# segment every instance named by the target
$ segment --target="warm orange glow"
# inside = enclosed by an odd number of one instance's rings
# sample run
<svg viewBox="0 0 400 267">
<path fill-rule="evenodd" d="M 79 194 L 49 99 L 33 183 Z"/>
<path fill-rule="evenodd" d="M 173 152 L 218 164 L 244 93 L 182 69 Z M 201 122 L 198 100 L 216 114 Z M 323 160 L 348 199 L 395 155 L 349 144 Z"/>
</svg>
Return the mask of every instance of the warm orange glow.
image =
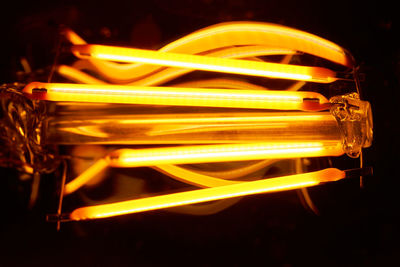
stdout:
<svg viewBox="0 0 400 267">
<path fill-rule="evenodd" d="M 122 83 L 128 85 L 156 85 L 193 71 L 192 69 L 172 68 L 165 68 L 160 66 L 135 63 L 129 64 L 130 63 L 122 64 L 113 62 L 96 60 L 79 60 L 73 64 L 76 73 L 80 72 L 79 69 L 86 69 L 101 73 L 103 77 L 112 82 L 117 83 Z M 221 50 L 206 52 L 203 55 L 214 57 L 231 58 L 247 58 L 260 56 L 277 55 L 284 55 L 290 57 L 297 53 L 296 51 L 255 45 L 250 45 L 251 46 L 225 48 Z M 79 79 L 81 75 L 80 74 L 72 75 L 74 73 L 64 73 L 58 72 L 62 75 L 72 80 L 85 83 L 85 81 Z"/>
<path fill-rule="evenodd" d="M 263 122 L 285 122 L 289 123 L 295 121 L 323 121 L 327 119 L 326 114 L 312 113 L 305 113 L 301 115 L 298 113 L 285 113 L 280 115 L 270 114 L 261 114 L 256 113 L 252 114 L 248 114 L 248 116 L 241 116 L 242 114 L 238 113 L 238 116 L 223 117 L 222 115 L 219 117 L 201 117 L 202 114 L 197 114 L 196 117 L 184 118 L 168 117 L 162 118 L 130 119 L 126 119 L 120 122 L 123 124 L 143 123 L 150 124 L 164 124 L 168 123 L 173 124 L 189 123 L 194 124 L 207 123 L 211 123 L 236 122 L 234 123 L 242 122 L 246 122 L 252 125 Z"/>
<path fill-rule="evenodd" d="M 324 96 L 315 92 L 297 91 L 309 82 L 328 84 L 338 80 L 341 74 L 325 67 L 288 64 L 297 62 L 297 56 L 304 54 L 322 58 L 339 65 L 341 69 L 353 67 L 353 60 L 340 46 L 312 34 L 283 26 L 265 23 L 235 22 L 214 25 L 190 34 L 167 45 L 156 51 L 141 49 L 89 44 L 70 29 L 64 29 L 64 35 L 72 44 L 71 52 L 80 59 L 71 67 L 62 65 L 57 67 L 58 74 L 80 84 L 32 82 L 22 90 L 29 99 L 65 102 L 132 104 L 128 108 L 138 105 L 154 105 L 251 109 L 260 109 L 259 113 L 228 113 L 197 113 L 180 115 L 170 114 L 117 114 L 121 111 L 106 111 L 86 120 L 85 115 L 78 118 L 86 124 L 68 121 L 53 131 L 60 136 L 74 137 L 69 142 L 112 144 L 174 144 L 179 146 L 117 149 L 97 160 L 77 177 L 66 184 L 61 194 L 68 195 L 95 180 L 96 176 L 110 168 L 150 167 L 174 179 L 203 188 L 195 190 L 87 207 L 78 208 L 69 215 L 70 220 L 81 220 L 102 218 L 264 193 L 304 188 L 345 178 L 345 172 L 334 168 L 314 172 L 253 181 L 234 181 L 228 179 L 241 177 L 282 159 L 340 156 L 344 151 L 339 129 L 336 134 L 337 122 L 329 112 L 293 112 L 294 110 L 309 111 L 328 110 L 333 104 Z M 224 78 L 185 82 L 167 87 L 155 87 L 195 70 L 253 76 L 294 81 L 286 90 L 275 91 L 243 81 Z M 251 165 L 231 171 L 201 171 L 184 164 L 197 164 L 240 161 Z M 280 56 L 269 59 L 274 61 L 280 58 L 280 63 L 265 62 L 271 54 Z M 286 113 L 261 110 L 288 110 Z M 95 78 L 83 71 L 95 73 Z M 176 109 L 169 106 L 168 111 Z"/>
<path fill-rule="evenodd" d="M 176 53 L 155 51 L 140 49 L 105 46 L 101 45 L 76 45 L 72 47 L 72 51 L 77 57 L 84 58 L 89 58 L 113 61 L 134 63 L 132 62 L 166 66 L 220 72 L 256 76 L 285 79 L 325 83 L 329 83 L 336 80 L 336 74 L 331 70 L 319 67 L 313 67 L 283 64 L 234 59 L 220 58 L 205 56 L 181 54 Z"/>
<path fill-rule="evenodd" d="M 192 69 L 173 68 L 171 67 L 167 68 L 160 66 L 135 63 L 129 63 L 121 64 L 113 62 L 96 60 L 92 60 L 80 60 L 74 63 L 73 66 L 78 69 L 88 69 L 100 73 L 108 80 L 115 83 L 120 83 L 134 85 L 155 85 L 165 82 L 193 71 Z M 251 45 L 250 46 L 225 48 L 217 51 L 208 51 L 201 54 L 205 56 L 227 58 L 247 58 L 260 56 L 279 55 L 293 56 L 297 52 L 291 50 L 267 47 L 263 46 Z"/>
<path fill-rule="evenodd" d="M 172 165 L 160 165 L 152 168 L 157 170 L 166 175 L 182 182 L 204 188 L 221 186 L 225 185 L 242 183 L 243 182 L 229 180 L 218 178 L 203 174 L 188 170 L 184 168 L 178 166 Z"/>
<path fill-rule="evenodd" d="M 217 145 L 203 145 L 138 149 L 121 149 L 114 151 L 105 158 L 100 160 L 76 178 L 67 184 L 65 190 L 66 194 L 74 192 L 107 167 L 137 167 L 156 166 L 203 163 L 214 162 L 222 162 L 273 159 L 283 159 L 301 157 L 339 156 L 343 154 L 342 145 L 337 142 L 325 142 L 327 143 L 315 142 L 292 143 L 286 142 L 275 142 L 273 143 L 259 143 L 239 144 Z M 221 181 L 210 179 L 202 175 L 188 177 L 189 183 L 204 186 L 220 185 Z M 174 169 L 176 171 L 182 174 L 182 171 Z M 165 167 L 170 170 L 171 168 L 167 166 Z"/>
<path fill-rule="evenodd" d="M 319 93 L 311 92 L 279 91 L 242 90 L 226 89 L 207 89 L 189 88 L 157 87 L 105 85 L 64 84 L 56 83 L 41 83 L 35 82 L 29 84 L 24 88 L 24 92 L 31 98 L 53 101 L 66 101 L 85 102 L 108 103 L 144 104 L 157 105 L 194 106 L 217 107 L 250 108 L 288 110 L 308 110 L 317 108 L 324 109 L 323 103 L 328 105 L 329 101 Z M 318 99 L 319 103 L 312 102 L 308 103 L 303 99 Z M 46 89 L 45 93 L 42 91 L 35 93 L 33 89 Z"/>
<path fill-rule="evenodd" d="M 75 82 L 89 84 L 106 84 L 103 81 L 93 77 L 83 72 L 71 67 L 65 65 L 61 65 L 57 67 L 57 69 L 58 73 L 71 80 Z"/>
<path fill-rule="evenodd" d="M 216 57 L 224 57 L 235 58 L 278 54 L 291 56 L 295 53 L 305 53 L 320 57 L 350 68 L 353 67 L 353 62 L 350 56 L 339 46 L 327 40 L 309 33 L 279 25 L 266 23 L 250 22 L 231 22 L 227 23 L 223 23 L 202 29 L 177 40 L 161 48 L 159 51 L 171 53 L 198 54 Z M 116 83 L 128 83 L 144 85 L 156 85 L 184 74 L 191 70 L 172 68 L 162 69 L 154 65 L 149 65 L 137 63 L 129 64 L 121 64 L 93 59 L 88 58 L 85 62 L 80 62 L 88 68 L 99 73 L 109 81 Z M 75 33 L 68 29 L 65 31 L 65 35 L 69 41 L 75 45 L 83 45 L 87 43 Z"/>
<path fill-rule="evenodd" d="M 306 157 L 338 156 L 344 154 L 340 143 L 333 142 L 329 143 L 313 142 L 294 143 L 284 142 L 276 142 L 272 143 L 260 143 L 238 144 L 214 145 L 182 146 L 184 147 L 169 147 L 145 149 L 122 149 L 112 152 L 109 157 L 111 167 L 132 167 L 151 166 L 169 164 L 189 164 L 213 162 L 222 162 L 267 159 L 274 159 Z"/>
<path fill-rule="evenodd" d="M 75 191 L 87 183 L 94 177 L 98 174 L 104 171 L 108 166 L 108 162 L 104 159 L 100 159 L 95 163 L 87 170 L 80 175 L 79 179 L 75 179 L 65 185 L 64 194 L 69 194 Z"/>
<path fill-rule="evenodd" d="M 72 43 L 72 44 L 77 45 L 81 45 L 86 44 L 86 41 L 81 38 L 80 36 L 70 29 L 68 28 L 64 28 L 62 32 L 66 39 Z"/>
<path fill-rule="evenodd" d="M 75 220 L 79 220 L 103 218 L 121 215 L 179 206 L 223 199 L 250 195 L 271 192 L 275 192 L 300 188 L 314 186 L 324 182 L 333 181 L 345 178 L 345 172 L 334 168 L 302 174 L 291 175 L 277 178 L 273 178 L 236 184 L 215 187 L 159 196 L 137 199 L 102 205 L 92 206 L 79 208 L 73 211 L 70 215 L 70 219 Z"/>
<path fill-rule="evenodd" d="M 160 49 L 160 51 L 167 51 L 179 53 L 186 53 L 195 54 L 204 51 L 222 47 L 245 45 L 263 45 L 271 47 L 277 47 L 302 52 L 323 58 L 344 66 L 353 67 L 353 61 L 346 53 L 343 48 L 334 43 L 310 33 L 280 25 L 268 23 L 254 22 L 245 22 L 230 22 L 217 24 L 192 33 L 169 44 Z"/>
</svg>

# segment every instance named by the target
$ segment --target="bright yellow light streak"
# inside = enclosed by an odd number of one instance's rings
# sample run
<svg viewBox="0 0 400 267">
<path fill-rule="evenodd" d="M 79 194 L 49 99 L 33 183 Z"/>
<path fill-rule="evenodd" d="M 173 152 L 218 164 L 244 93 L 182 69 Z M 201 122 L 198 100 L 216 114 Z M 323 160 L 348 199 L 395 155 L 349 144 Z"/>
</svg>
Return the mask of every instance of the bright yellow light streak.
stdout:
<svg viewBox="0 0 400 267">
<path fill-rule="evenodd" d="M 196 54 L 201 53 L 211 55 L 217 57 L 239 57 L 246 56 L 250 51 L 250 54 L 265 53 L 269 54 L 274 53 L 293 54 L 294 51 L 306 52 L 332 61 L 339 64 L 351 67 L 353 63 L 350 57 L 346 54 L 342 48 L 335 44 L 317 36 L 290 28 L 278 25 L 263 23 L 239 22 L 223 23 L 209 27 L 191 34 L 176 41 L 160 49 L 159 51 L 189 54 Z M 138 64 L 116 64 L 112 62 L 89 60 L 97 70 L 113 82 L 117 83 L 121 82 L 125 83 L 133 79 L 155 71 L 154 67 L 148 65 Z M 69 32 L 66 36 L 70 36 L 69 40 L 74 44 L 85 44 L 87 43 L 74 33 Z M 144 84 L 150 85 L 152 82 L 145 78 Z M 172 75 L 171 71 L 167 73 L 166 77 Z M 220 49 L 221 51 L 212 52 L 216 49 Z"/>
<path fill-rule="evenodd" d="M 304 121 L 321 121 L 336 120 L 330 113 L 316 113 L 290 112 L 288 113 L 268 113 L 242 113 L 232 114 L 228 117 L 224 114 L 217 113 L 213 114 L 196 114 L 197 117 L 188 116 L 181 118 L 166 116 L 163 118 L 147 118 L 125 119 L 120 121 L 121 124 L 188 124 L 188 123 L 196 125 L 207 123 L 238 123 L 250 123 L 248 124 L 267 122 L 281 122 Z M 215 115 L 211 117 L 206 115 Z"/>
<path fill-rule="evenodd" d="M 98 45 L 76 45 L 72 47 L 72 52 L 79 58 L 90 58 L 114 61 L 123 62 L 132 62 L 193 69 L 200 70 L 256 76 L 285 79 L 325 83 L 330 83 L 337 80 L 335 72 L 326 68 L 292 65 L 276 63 L 260 62 L 245 60 L 222 58 L 194 55 L 181 54 L 175 53 L 155 51 L 141 49 L 117 47 Z"/>
<path fill-rule="evenodd" d="M 115 83 L 121 83 L 133 85 L 152 85 L 159 84 L 193 71 L 189 69 L 173 68 L 166 68 L 154 65 L 136 64 L 137 63 L 129 64 L 130 63 L 122 64 L 112 62 L 97 60 L 79 60 L 73 64 L 73 67 L 77 69 L 86 69 L 101 73 L 108 80 Z M 205 52 L 204 55 L 215 57 L 234 58 L 245 58 L 257 56 L 278 55 L 293 55 L 296 51 L 254 45 L 254 46 L 237 47 L 225 48 L 217 51 Z M 74 77 L 79 79 L 79 76 Z"/>
<path fill-rule="evenodd" d="M 70 215 L 70 219 L 75 220 L 81 220 L 103 218 L 121 215 L 179 206 L 217 200 L 263 193 L 283 191 L 306 187 L 314 186 L 324 182 L 336 181 L 345 178 L 345 172 L 334 168 L 331 168 L 323 170 L 309 173 L 292 175 L 275 178 L 266 179 L 237 184 L 221 186 L 158 196 L 119 202 L 115 203 L 93 206 L 79 208 L 73 211 Z"/>
<path fill-rule="evenodd" d="M 269 53 L 268 48 L 272 49 L 272 52 L 277 49 L 283 49 L 282 52 L 293 51 L 303 52 L 324 58 L 334 62 L 351 68 L 353 64 L 351 57 L 339 46 L 329 41 L 314 35 L 294 29 L 283 26 L 265 23 L 249 22 L 231 22 L 218 24 L 195 32 L 177 40 L 160 49 L 159 51 L 189 54 L 197 54 L 201 53 L 215 56 L 213 50 L 220 49 L 217 53 L 234 49 L 251 50 L 257 47 L 256 52 L 260 47 L 262 53 Z M 126 83 L 135 80 L 132 84 L 147 85 L 155 85 L 169 80 L 182 74 L 180 71 L 167 69 L 160 71 L 149 77 L 144 76 L 158 69 L 152 65 L 135 64 L 119 64 L 112 62 L 93 60 L 87 61 L 95 71 L 99 72 L 109 80 L 118 83 Z M 66 35 L 73 44 L 85 44 L 87 43 L 73 32 Z M 244 54 L 240 52 L 238 53 L 227 53 L 233 55 Z M 237 45 L 246 47 L 240 48 Z"/>
<path fill-rule="evenodd" d="M 330 142 L 324 143 L 318 142 L 286 143 L 278 142 L 268 143 L 227 144 L 217 145 L 200 145 L 194 146 L 172 147 L 141 149 L 122 149 L 112 152 L 109 156 L 110 166 L 115 167 L 134 167 L 151 166 L 169 164 L 189 164 L 213 162 L 222 162 L 267 159 L 276 159 L 304 157 L 338 156 L 344 154 L 340 142 Z"/>
<path fill-rule="evenodd" d="M 193 71 L 192 69 L 172 68 L 165 68 L 159 67 L 157 72 L 146 69 L 148 75 L 144 76 L 140 74 L 137 70 L 127 72 L 124 77 L 123 72 L 128 68 L 121 69 L 121 64 L 105 61 L 96 61 L 96 66 L 97 70 L 101 70 L 102 73 L 108 76 L 112 73 L 113 81 L 119 82 L 114 79 L 117 77 L 127 79 L 128 76 L 133 81 L 126 84 L 133 85 L 143 85 L 152 86 L 164 83 L 178 77 Z M 277 54 L 287 54 L 292 55 L 293 51 L 288 50 L 288 51 L 270 48 L 269 47 L 251 46 L 244 47 L 236 47 L 224 49 L 202 54 L 206 56 L 228 58 L 247 58 L 251 56 L 265 56 Z M 99 62 L 108 63 L 113 63 L 116 65 L 107 71 L 105 66 L 100 66 Z M 144 67 L 154 67 L 154 65 L 141 65 L 140 69 L 144 71 Z M 219 87 L 209 87 L 207 88 L 221 88 Z M 246 89 L 252 89 L 250 86 Z M 191 87 L 190 85 L 185 87 Z"/>
<path fill-rule="evenodd" d="M 214 25 L 198 30 L 162 47 L 159 51 L 192 54 L 196 54 L 212 50 L 235 46 L 248 46 L 255 45 L 297 51 L 317 56 L 347 67 L 352 68 L 354 63 L 350 56 L 346 53 L 342 47 L 330 41 L 310 33 L 280 25 L 270 23 L 241 21 L 239 22 L 227 22 Z M 74 45 L 86 44 L 86 42 L 75 33 L 69 30 L 67 37 Z"/>
<path fill-rule="evenodd" d="M 316 106 L 323 109 L 324 104 L 329 104 L 329 101 L 319 93 L 311 92 L 274 91 L 220 89 L 177 88 L 169 87 L 122 86 L 120 85 L 93 85 L 77 84 L 43 83 L 34 82 L 27 85 L 23 91 L 29 97 L 37 99 L 53 101 L 65 101 L 84 102 L 107 103 L 144 104 L 155 105 L 194 106 L 217 107 L 247 108 L 290 110 L 309 110 Z M 318 99 L 319 103 L 310 102 L 303 99 Z M 39 90 L 36 94 L 34 89 L 46 89 L 45 92 Z"/>
<path fill-rule="evenodd" d="M 215 162 L 243 161 L 250 160 L 283 159 L 301 157 L 339 156 L 343 154 L 342 146 L 340 142 L 303 142 L 301 143 L 277 142 L 271 143 L 228 144 L 218 145 L 203 145 L 136 149 L 120 149 L 112 152 L 104 159 L 90 167 L 75 179 L 68 183 L 65 192 L 66 194 L 74 192 L 107 167 L 140 167 L 157 166 L 170 164 L 174 165 L 185 164 L 191 164 Z"/>
</svg>

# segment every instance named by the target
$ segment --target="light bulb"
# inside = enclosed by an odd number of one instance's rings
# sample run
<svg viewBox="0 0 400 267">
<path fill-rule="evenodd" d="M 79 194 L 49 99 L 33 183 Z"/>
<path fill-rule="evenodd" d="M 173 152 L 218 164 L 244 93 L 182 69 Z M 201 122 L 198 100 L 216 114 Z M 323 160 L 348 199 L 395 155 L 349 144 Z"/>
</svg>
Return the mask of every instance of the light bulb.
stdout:
<svg viewBox="0 0 400 267">
<path fill-rule="evenodd" d="M 105 146 L 103 155 L 92 158 L 92 164 L 74 178 L 69 177 L 62 187 L 60 199 L 91 183 L 110 168 L 128 168 L 151 167 L 172 178 L 202 188 L 174 194 L 168 194 L 89 207 L 83 207 L 62 215 L 60 206 L 58 213 L 48 218 L 58 220 L 78 220 L 93 219 L 220 200 L 255 194 L 302 188 L 339 180 L 348 177 L 347 172 L 334 168 L 307 173 L 248 181 L 243 178 L 285 159 L 293 159 L 297 162 L 301 158 L 337 157 L 346 154 L 351 157 L 358 157 L 362 148 L 370 146 L 372 139 L 372 117 L 369 103 L 359 99 L 357 75 L 352 57 L 338 45 L 311 34 L 282 26 L 264 23 L 236 22 L 215 25 L 188 35 L 156 51 L 88 44 L 72 30 L 64 29 L 63 35 L 72 45 L 71 51 L 78 59 L 72 66 L 60 65 L 55 68 L 58 74 L 71 82 L 66 83 L 34 82 L 24 85 L 4 85 L 1 92 L 6 134 L 9 157 L 7 163 L 29 173 L 52 172 L 65 158 L 72 165 L 85 155 L 61 155 L 49 150 L 49 147 L 91 145 Z M 219 77 L 173 81 L 194 71 L 216 72 Z M 212 164 L 216 165 L 231 162 L 239 165 L 229 172 L 192 168 Z M 303 57 L 314 57 L 316 63 L 311 66 L 302 61 Z M 348 90 L 335 89 L 336 83 L 346 84 Z M 255 76 L 263 81 L 261 85 L 253 82 Z M 241 168 L 240 163 L 252 162 Z M 301 168 L 296 168 L 296 172 L 302 172 Z M 220 77 L 226 73 L 231 76 Z"/>
</svg>

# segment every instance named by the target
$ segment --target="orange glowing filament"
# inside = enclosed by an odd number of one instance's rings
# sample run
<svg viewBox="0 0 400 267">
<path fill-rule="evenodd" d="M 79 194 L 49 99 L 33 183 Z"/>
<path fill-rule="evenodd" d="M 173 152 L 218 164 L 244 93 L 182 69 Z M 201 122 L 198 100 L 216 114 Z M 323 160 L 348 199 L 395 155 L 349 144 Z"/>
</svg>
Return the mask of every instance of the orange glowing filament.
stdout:
<svg viewBox="0 0 400 267">
<path fill-rule="evenodd" d="M 302 174 L 291 175 L 277 178 L 273 178 L 216 187 L 158 196 L 119 202 L 115 203 L 93 206 L 79 208 L 73 211 L 69 216 L 71 220 L 79 220 L 103 218 L 147 211 L 203 202 L 250 195 L 270 192 L 274 192 L 314 186 L 324 182 L 340 180 L 346 177 L 345 172 L 334 168 Z"/>
<path fill-rule="evenodd" d="M 238 144 L 214 145 L 206 145 L 156 148 L 140 149 L 120 149 L 113 152 L 105 158 L 98 161 L 79 176 L 66 185 L 65 193 L 68 194 L 75 191 L 85 184 L 97 174 L 103 171 L 108 167 L 138 167 L 153 166 L 171 164 L 177 165 L 182 164 L 192 164 L 214 162 L 223 162 L 253 160 L 268 159 L 283 159 L 299 157 L 339 156 L 343 154 L 341 144 L 336 142 L 325 142 L 327 143 L 315 142 L 292 143 L 286 142 L 275 142 L 273 143 L 260 143 Z"/>
<path fill-rule="evenodd" d="M 159 105 L 192 106 L 219 107 L 242 108 L 276 109 L 283 110 L 298 110 L 321 109 L 327 108 L 323 104 L 329 105 L 329 101 L 325 97 L 320 94 L 312 92 L 246 90 L 189 88 L 130 86 L 114 85 L 96 85 L 49 83 L 42 83 L 34 82 L 25 87 L 24 92 L 30 97 L 36 99 L 55 101 L 67 101 L 86 102 L 140 104 Z M 306 99 L 314 99 L 318 102 L 310 101 L 303 101 Z"/>
<path fill-rule="evenodd" d="M 84 58 L 91 58 L 112 61 L 133 63 L 133 62 L 149 64 L 209 71 L 246 75 L 285 79 L 314 82 L 326 83 L 330 83 L 337 80 L 335 72 L 325 68 L 319 67 L 313 67 L 283 64 L 278 63 L 260 62 L 245 60 L 221 58 L 205 56 L 183 54 L 131 48 L 114 47 L 99 45 L 76 45 L 72 47 L 72 51 L 77 57 Z"/>
</svg>

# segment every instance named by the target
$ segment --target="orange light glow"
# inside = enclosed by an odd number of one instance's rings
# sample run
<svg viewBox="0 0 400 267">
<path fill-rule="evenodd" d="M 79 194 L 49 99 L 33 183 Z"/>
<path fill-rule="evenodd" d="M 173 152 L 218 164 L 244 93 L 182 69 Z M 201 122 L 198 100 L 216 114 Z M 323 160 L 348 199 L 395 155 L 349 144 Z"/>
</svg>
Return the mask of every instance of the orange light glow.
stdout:
<svg viewBox="0 0 400 267">
<path fill-rule="evenodd" d="M 340 46 L 321 37 L 299 30 L 276 24 L 260 22 L 251 22 L 244 21 L 240 22 L 229 22 L 217 24 L 197 31 L 175 41 L 161 48 L 160 51 L 169 51 L 179 53 L 186 53 L 195 54 L 199 52 L 222 47 L 245 45 L 252 45 L 256 44 L 293 50 L 309 54 L 326 59 L 349 68 L 353 67 L 353 61 Z"/>
<path fill-rule="evenodd" d="M 151 166 L 169 164 L 189 164 L 213 162 L 222 162 L 267 159 L 277 159 L 301 157 L 309 157 L 338 156 L 344 154 L 340 143 L 334 142 L 327 143 L 317 142 L 290 143 L 288 142 L 275 142 L 273 143 L 260 143 L 238 144 L 214 145 L 206 145 L 175 147 L 169 147 L 145 149 L 122 149 L 114 151 L 109 155 L 110 166 L 115 167 L 132 167 Z"/>
<path fill-rule="evenodd" d="M 178 166 L 172 165 L 166 164 L 168 165 L 161 165 L 153 167 L 152 168 L 157 170 L 173 178 L 182 182 L 204 188 L 222 186 L 231 184 L 235 184 L 242 183 L 241 181 L 235 181 L 218 178 L 203 174 L 188 170 L 184 168 Z"/>
<path fill-rule="evenodd" d="M 62 33 L 68 41 L 69 41 L 73 44 L 77 45 L 81 45 L 86 44 L 86 41 L 84 40 L 77 34 L 75 32 L 68 28 L 64 28 L 62 32 Z"/>
<path fill-rule="evenodd" d="M 75 82 L 89 84 L 106 84 L 103 81 L 93 77 L 83 72 L 71 67 L 65 65 L 61 65 L 57 67 L 57 69 L 58 73 L 71 80 Z"/>
<path fill-rule="evenodd" d="M 277 142 L 272 143 L 259 143 L 239 144 L 217 145 L 203 145 L 138 149 L 120 149 L 112 152 L 104 159 L 100 160 L 76 178 L 67 184 L 65 190 L 66 194 L 72 193 L 87 183 L 91 179 L 107 167 L 138 167 L 187 164 L 193 164 L 215 162 L 222 162 L 273 159 L 283 159 L 301 157 L 339 156 L 343 154 L 341 143 L 337 142 L 305 142 L 301 143 Z M 190 177 L 190 183 L 201 185 L 220 184 L 220 181 L 211 180 L 205 181 L 203 176 Z"/>
<path fill-rule="evenodd" d="M 75 191 L 90 181 L 94 177 L 98 174 L 104 171 L 108 166 L 108 162 L 104 159 L 100 159 L 95 163 L 87 170 L 80 175 L 79 179 L 75 179 L 65 185 L 64 194 L 69 194 Z"/>
<path fill-rule="evenodd" d="M 30 98 L 53 101 L 66 101 L 85 102 L 108 103 L 144 104 L 157 105 L 192 106 L 219 107 L 248 108 L 290 110 L 308 110 L 316 107 L 324 110 L 324 104 L 329 104 L 329 101 L 319 93 L 311 92 L 279 91 L 242 90 L 226 89 L 209 89 L 187 88 L 130 86 L 112 85 L 90 85 L 76 84 L 42 83 L 35 82 L 27 85 L 23 90 Z M 317 99 L 320 103 L 308 103 L 303 99 Z M 46 92 L 40 91 L 35 93 L 34 89 L 46 89 Z"/>
<path fill-rule="evenodd" d="M 268 23 L 250 22 L 230 22 L 215 25 L 202 29 L 179 39 L 159 49 L 160 52 L 191 54 L 200 54 L 204 56 L 236 58 L 243 57 L 259 56 L 275 54 L 288 55 L 289 57 L 295 53 L 305 53 L 320 57 L 333 62 L 347 67 L 352 69 L 354 62 L 350 55 L 347 54 L 343 48 L 329 41 L 315 35 L 287 27 Z M 191 70 L 171 68 L 162 69 L 154 65 L 149 65 L 137 63 L 127 64 L 121 64 L 93 59 L 88 58 L 83 64 L 90 69 L 100 74 L 108 80 L 114 83 L 129 83 L 141 85 L 156 85 L 183 74 Z M 70 42 L 75 45 L 84 45 L 87 43 L 75 33 L 68 28 L 64 34 Z M 151 73 L 150 77 L 143 77 L 150 74 Z"/>
<path fill-rule="evenodd" d="M 334 168 L 331 168 L 323 170 L 309 173 L 292 175 L 277 178 L 273 178 L 216 187 L 196 190 L 164 195 L 139 199 L 131 200 L 108 204 L 78 208 L 70 214 L 70 219 L 75 220 L 79 220 L 103 218 L 121 215 L 179 206 L 223 199 L 250 195 L 271 192 L 275 192 L 300 188 L 314 186 L 324 182 L 339 180 L 345 178 L 345 172 Z"/>
<path fill-rule="evenodd" d="M 199 30 L 164 46 L 158 50 L 151 50 L 90 44 L 70 29 L 63 29 L 64 38 L 72 43 L 71 52 L 78 58 L 73 66 L 59 65 L 55 70 L 63 77 L 79 84 L 32 82 L 25 86 L 23 93 L 28 99 L 58 102 L 46 104 L 57 107 L 47 121 L 46 143 L 66 146 L 88 144 L 104 145 L 112 149 L 89 159 L 91 164 L 75 172 L 79 175 L 74 179 L 63 178 L 61 198 L 103 178 L 109 168 L 132 168 L 149 167 L 171 178 L 201 189 L 78 208 L 66 215 L 71 220 L 89 220 L 208 202 L 257 194 L 297 189 L 301 189 L 346 178 L 345 172 L 335 168 L 330 168 L 303 174 L 302 159 L 309 158 L 342 156 L 345 152 L 341 126 L 332 111 L 336 104 L 320 93 L 324 87 L 332 88 L 334 82 L 349 77 L 354 66 L 353 58 L 341 47 L 327 40 L 306 32 L 275 24 L 247 22 L 232 22 L 219 24 Z M 194 80 L 177 78 L 195 70 L 231 74 L 217 78 Z M 266 168 L 282 167 L 298 174 L 265 179 Z M 59 210 L 56 218 L 68 220 Z M 152 145 L 145 148 L 137 146 L 126 147 L 122 145 Z M 254 76 L 249 81 L 237 75 Z M 164 107 L 141 106 L 139 105 L 159 105 Z M 195 167 L 189 164 L 204 164 Z M 251 83 L 265 81 L 259 85 Z"/>
<path fill-rule="evenodd" d="M 123 83 L 127 85 L 156 85 L 193 71 L 192 69 L 173 68 L 169 68 L 153 65 L 148 65 L 136 63 L 131 63 L 121 64 L 113 62 L 96 60 L 79 60 L 73 64 L 76 69 L 88 69 L 100 73 L 108 80 L 115 83 Z M 284 55 L 290 57 L 297 53 L 296 51 L 255 45 L 248 45 L 250 46 L 225 48 L 217 51 L 207 51 L 201 55 L 205 56 L 227 58 L 248 58 L 260 56 L 277 55 Z M 76 75 L 73 80 L 77 80 L 80 76 Z M 71 76 L 60 73 L 68 78 Z M 81 81 L 85 84 L 84 80 Z"/>
<path fill-rule="evenodd" d="M 133 62 L 175 67 L 237 74 L 295 80 L 325 83 L 329 83 L 336 80 L 336 73 L 326 68 L 292 65 L 276 63 L 260 62 L 245 60 L 221 58 L 173 53 L 131 48 L 114 47 L 99 45 L 76 45 L 72 47 L 72 51 L 77 57 L 84 58 L 89 58 L 113 61 L 134 63 Z"/>
</svg>

